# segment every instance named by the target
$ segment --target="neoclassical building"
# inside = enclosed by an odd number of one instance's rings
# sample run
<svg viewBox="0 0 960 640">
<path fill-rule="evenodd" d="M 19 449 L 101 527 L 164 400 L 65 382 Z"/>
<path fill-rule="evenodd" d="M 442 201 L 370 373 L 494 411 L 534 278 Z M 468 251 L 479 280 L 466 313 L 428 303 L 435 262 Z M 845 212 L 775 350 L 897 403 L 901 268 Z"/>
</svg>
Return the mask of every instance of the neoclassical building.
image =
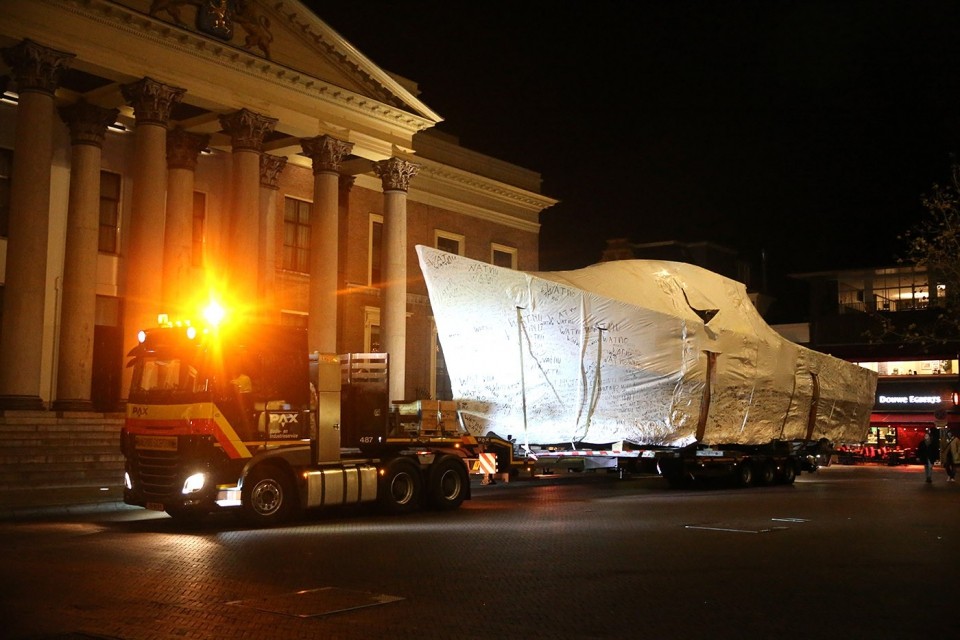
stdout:
<svg viewBox="0 0 960 640">
<path fill-rule="evenodd" d="M 311 349 L 323 352 L 385 351 L 391 355 L 391 400 L 444 396 L 444 370 L 414 246 L 420 243 L 508 267 L 537 270 L 540 212 L 557 202 L 540 193 L 540 174 L 460 147 L 456 138 L 432 130 L 443 119 L 417 98 L 417 85 L 377 67 L 297 0 L 290 0 L 5 0 L 0 3 L 0 239 L 2 294 L 0 341 L 0 409 L 115 411 L 125 399 L 125 354 L 135 343 L 138 329 L 156 325 L 159 314 L 180 318 L 214 295 L 264 321 L 305 326 Z"/>
</svg>

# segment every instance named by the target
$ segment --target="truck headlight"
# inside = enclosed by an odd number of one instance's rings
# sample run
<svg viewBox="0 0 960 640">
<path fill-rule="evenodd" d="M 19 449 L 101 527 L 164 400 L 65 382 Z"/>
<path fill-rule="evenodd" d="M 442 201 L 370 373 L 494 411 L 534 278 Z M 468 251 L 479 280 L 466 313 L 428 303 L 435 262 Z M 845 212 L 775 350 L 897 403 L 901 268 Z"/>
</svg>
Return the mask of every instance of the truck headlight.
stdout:
<svg viewBox="0 0 960 640">
<path fill-rule="evenodd" d="M 195 473 L 187 478 L 184 482 L 182 492 L 185 495 L 197 492 L 201 490 L 205 483 L 205 473 Z"/>
</svg>

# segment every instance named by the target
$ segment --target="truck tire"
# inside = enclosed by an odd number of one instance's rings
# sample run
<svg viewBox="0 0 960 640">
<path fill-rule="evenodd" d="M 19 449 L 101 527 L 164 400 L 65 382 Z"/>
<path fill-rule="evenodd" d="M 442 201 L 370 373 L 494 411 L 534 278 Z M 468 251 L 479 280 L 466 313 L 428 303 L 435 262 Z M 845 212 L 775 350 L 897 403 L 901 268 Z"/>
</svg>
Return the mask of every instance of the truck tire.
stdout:
<svg viewBox="0 0 960 640">
<path fill-rule="evenodd" d="M 748 487 L 753 483 L 754 477 L 753 464 L 748 460 L 744 460 L 734 467 L 733 474 L 734 483 L 738 486 L 743 487 Z"/>
<path fill-rule="evenodd" d="M 757 476 L 756 480 L 759 484 L 767 486 L 774 484 L 776 480 L 776 468 L 775 463 L 771 460 L 764 460 L 758 463 Z"/>
<path fill-rule="evenodd" d="M 469 480 L 464 463 L 459 458 L 452 456 L 445 456 L 433 464 L 429 474 L 427 492 L 427 499 L 431 508 L 439 510 L 453 510 L 459 508 L 465 499 L 468 491 Z"/>
<path fill-rule="evenodd" d="M 243 481 L 242 504 L 244 519 L 250 524 L 257 526 L 265 526 L 283 522 L 291 518 L 297 510 L 297 498 L 293 483 L 288 473 L 276 466 L 270 465 L 260 465 L 252 470 Z"/>
<path fill-rule="evenodd" d="M 378 488 L 378 502 L 382 510 L 387 513 L 394 514 L 408 513 L 417 509 L 420 505 L 422 489 L 422 478 L 419 470 L 414 463 L 404 458 L 396 458 L 387 462 L 383 469 Z"/>
<path fill-rule="evenodd" d="M 779 481 L 783 484 L 793 484 L 796 478 L 796 467 L 793 459 L 787 459 L 782 466 L 779 475 Z"/>
</svg>

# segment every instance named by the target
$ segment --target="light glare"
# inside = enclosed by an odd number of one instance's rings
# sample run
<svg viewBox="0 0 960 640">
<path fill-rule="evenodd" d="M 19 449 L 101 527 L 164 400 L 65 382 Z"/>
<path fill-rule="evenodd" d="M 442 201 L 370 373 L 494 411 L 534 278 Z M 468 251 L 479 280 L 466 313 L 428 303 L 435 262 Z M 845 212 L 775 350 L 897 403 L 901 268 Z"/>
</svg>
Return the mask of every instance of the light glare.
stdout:
<svg viewBox="0 0 960 640">
<path fill-rule="evenodd" d="M 216 327 L 222 322 L 226 314 L 224 309 L 217 301 L 212 300 L 204 310 L 203 315 L 205 320 L 212 326 Z"/>
<path fill-rule="evenodd" d="M 205 481 L 205 475 L 202 473 L 195 473 L 187 478 L 184 483 L 182 491 L 184 495 L 199 491 L 203 488 Z"/>
</svg>

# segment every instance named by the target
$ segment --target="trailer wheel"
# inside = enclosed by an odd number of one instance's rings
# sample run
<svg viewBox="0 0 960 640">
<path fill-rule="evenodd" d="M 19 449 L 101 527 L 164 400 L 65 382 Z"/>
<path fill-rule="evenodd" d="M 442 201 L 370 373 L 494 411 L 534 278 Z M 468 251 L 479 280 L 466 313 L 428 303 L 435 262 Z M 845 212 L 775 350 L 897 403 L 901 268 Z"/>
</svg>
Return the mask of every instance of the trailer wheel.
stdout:
<svg viewBox="0 0 960 640">
<path fill-rule="evenodd" d="M 438 510 L 453 510 L 459 508 L 466 498 L 469 481 L 464 463 L 458 458 L 451 456 L 446 456 L 435 463 L 430 471 L 428 483 L 427 498 L 431 507 Z"/>
<path fill-rule="evenodd" d="M 776 466 L 772 460 L 764 460 L 759 463 L 759 476 L 757 479 L 760 485 L 770 485 L 774 483 L 776 479 Z"/>
<path fill-rule="evenodd" d="M 422 490 L 422 479 L 419 469 L 410 461 L 403 458 L 395 458 L 387 463 L 381 470 L 378 491 L 378 501 L 380 506 L 385 512 L 393 514 L 407 513 L 414 510 L 419 506 Z"/>
<path fill-rule="evenodd" d="M 744 460 L 734 468 L 734 480 L 737 485 L 742 487 L 746 487 L 751 485 L 754 479 L 753 466 L 749 460 Z"/>
<path fill-rule="evenodd" d="M 275 524 L 289 519 L 296 510 L 296 496 L 292 481 L 288 474 L 276 466 L 262 465 L 253 469 L 243 482 L 242 501 L 244 516 L 248 523 L 258 526 Z"/>
<path fill-rule="evenodd" d="M 780 472 L 779 481 L 783 484 L 793 484 L 796 478 L 796 468 L 793 459 L 787 459 L 785 462 Z"/>
</svg>

